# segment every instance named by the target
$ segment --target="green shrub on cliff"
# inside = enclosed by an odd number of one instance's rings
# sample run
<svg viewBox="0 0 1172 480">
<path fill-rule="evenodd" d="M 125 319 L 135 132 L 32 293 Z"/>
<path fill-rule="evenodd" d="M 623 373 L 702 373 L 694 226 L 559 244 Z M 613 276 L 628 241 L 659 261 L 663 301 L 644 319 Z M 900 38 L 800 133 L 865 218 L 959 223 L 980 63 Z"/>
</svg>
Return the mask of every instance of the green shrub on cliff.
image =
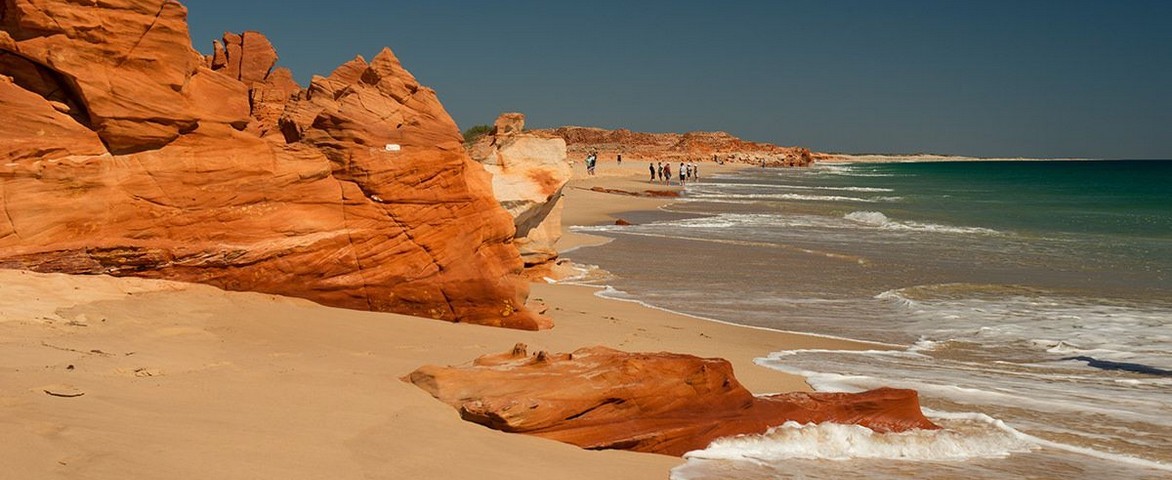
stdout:
<svg viewBox="0 0 1172 480">
<path fill-rule="evenodd" d="M 476 125 L 469 128 L 463 132 L 463 136 L 465 143 L 472 143 L 491 132 L 492 128 L 490 125 Z"/>
</svg>

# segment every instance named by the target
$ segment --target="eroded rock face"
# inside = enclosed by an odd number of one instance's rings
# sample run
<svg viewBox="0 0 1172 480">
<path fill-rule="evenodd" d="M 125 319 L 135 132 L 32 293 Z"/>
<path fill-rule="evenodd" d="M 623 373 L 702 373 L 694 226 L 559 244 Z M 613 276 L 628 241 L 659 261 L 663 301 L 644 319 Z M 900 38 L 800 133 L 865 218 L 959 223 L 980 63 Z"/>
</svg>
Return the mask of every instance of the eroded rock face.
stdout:
<svg viewBox="0 0 1172 480">
<path fill-rule="evenodd" d="M 6 159 L 23 158 L 40 158 L 51 159 L 74 155 L 101 155 L 107 151 L 96 133 L 79 123 L 69 115 L 71 108 L 61 101 L 48 101 L 42 96 L 16 85 L 10 77 L 0 75 L 0 112 L 4 112 L 6 120 L 0 122 L 0 141 L 0 158 Z"/>
<path fill-rule="evenodd" d="M 67 100 L 66 104 L 85 107 L 74 115 L 82 124 L 93 130 L 112 153 L 124 154 L 160 148 L 204 124 L 215 123 L 242 129 L 247 125 L 249 109 L 243 86 L 239 83 L 212 73 L 190 47 L 185 8 L 177 2 L 168 0 L 110 0 L 99 3 L 52 0 L 7 0 L 0 28 L 11 40 L 0 40 L 0 50 L 34 64 L 50 74 L 53 84 L 48 87 Z M 26 89 L 43 94 L 36 87 Z"/>
<path fill-rule="evenodd" d="M 588 152 L 597 151 L 603 158 L 611 158 L 616 154 L 623 154 L 627 160 L 708 161 L 715 159 L 726 162 L 759 164 L 763 162 L 770 166 L 811 166 L 816 158 L 807 148 L 778 146 L 772 144 L 746 141 L 724 132 L 654 133 L 635 132 L 626 129 L 610 130 L 586 127 L 567 126 L 548 130 L 538 130 L 535 134 L 557 136 L 565 139 L 571 156 L 575 158 L 584 157 Z"/>
<path fill-rule="evenodd" d="M 302 88 L 294 79 L 291 71 L 282 67 L 274 67 L 279 58 L 275 49 L 266 37 L 258 32 L 247 31 L 242 34 L 225 33 L 221 39 L 213 42 L 213 55 L 205 59 L 205 64 L 214 71 L 222 73 L 241 82 L 247 86 L 253 121 L 249 126 L 263 137 L 280 134 L 278 124 L 286 106 L 297 95 L 301 92 Z"/>
<path fill-rule="evenodd" d="M 511 239 L 515 226 L 492 196 L 489 175 L 464 153 L 457 128 L 432 91 L 419 85 L 388 49 L 369 63 L 357 58 L 303 91 L 286 70 L 272 67 L 277 55 L 260 34 L 228 35 L 212 57 L 206 60 L 191 48 L 183 7 L 172 0 L 110 0 L 97 3 L 60 0 L 5 0 L 0 27 L 0 115 L 29 121 L 0 123 L 0 210 L 0 267 L 52 272 L 141 276 L 212 284 L 223 288 L 297 296 L 334 306 L 404 313 L 440 319 L 527 329 L 548 327 L 550 322 L 524 309 L 527 285 L 519 275 L 523 264 Z M 392 142 L 403 147 L 393 152 L 384 147 Z"/>
<path fill-rule="evenodd" d="M 483 356 L 470 364 L 457 367 L 424 366 L 404 378 L 460 411 L 462 418 L 502 431 L 536 435 L 592 449 L 621 449 L 676 455 L 706 447 L 714 438 L 762 432 L 791 420 L 801 423 L 833 422 L 859 425 L 881 432 L 939 428 L 922 415 L 915 390 L 880 389 L 858 394 L 820 393 L 791 393 L 756 398 L 736 381 L 728 361 L 668 353 L 636 354 L 600 347 L 583 348 L 569 354 L 540 353 L 530 357 L 522 344 L 510 353 Z"/>
<path fill-rule="evenodd" d="M 512 215 L 516 229 L 516 242 L 527 267 L 531 267 L 549 262 L 557 258 L 558 254 L 554 246 L 561 235 L 561 214 L 563 207 L 563 188 L 573 175 L 572 169 L 567 161 L 566 142 L 560 138 L 524 133 L 524 115 L 519 113 L 504 113 L 496 120 L 493 132 L 481 138 L 469 148 L 472 158 L 481 164 L 491 174 L 494 194 L 503 207 Z"/>
</svg>

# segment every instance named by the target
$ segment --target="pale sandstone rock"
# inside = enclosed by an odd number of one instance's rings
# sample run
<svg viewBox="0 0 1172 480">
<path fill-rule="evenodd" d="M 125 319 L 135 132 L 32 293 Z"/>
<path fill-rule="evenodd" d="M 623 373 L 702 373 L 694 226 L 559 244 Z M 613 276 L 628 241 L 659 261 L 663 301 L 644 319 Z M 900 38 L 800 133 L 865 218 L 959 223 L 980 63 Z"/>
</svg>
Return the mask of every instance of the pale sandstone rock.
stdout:
<svg viewBox="0 0 1172 480">
<path fill-rule="evenodd" d="M 554 246 L 561 234 L 562 190 L 572 176 L 572 170 L 567 161 L 565 142 L 561 139 L 523 133 L 524 115 L 517 113 L 505 113 L 497 119 L 494 133 L 481 138 L 469 148 L 473 159 L 481 163 L 493 177 L 493 191 L 497 199 L 513 218 L 517 231 L 515 240 L 528 267 L 555 260 L 558 254 Z"/>
<path fill-rule="evenodd" d="M 510 113 L 503 113 L 495 120 L 492 134 L 498 136 L 504 136 L 524 132 L 525 116 L 520 113 L 512 112 Z"/>
</svg>

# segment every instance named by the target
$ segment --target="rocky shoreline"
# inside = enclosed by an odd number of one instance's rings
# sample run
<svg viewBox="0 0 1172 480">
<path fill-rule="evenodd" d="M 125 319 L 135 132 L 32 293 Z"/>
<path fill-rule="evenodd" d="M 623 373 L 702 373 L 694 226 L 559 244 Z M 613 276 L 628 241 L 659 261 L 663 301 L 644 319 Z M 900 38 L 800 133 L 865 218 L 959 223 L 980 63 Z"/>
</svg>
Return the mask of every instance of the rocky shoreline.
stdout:
<svg viewBox="0 0 1172 480">
<path fill-rule="evenodd" d="M 920 414 L 915 392 L 886 390 L 859 395 L 786 394 L 762 398 L 753 393 L 809 390 L 800 379 L 752 366 L 752 360 L 782 346 L 863 349 L 874 345 L 722 325 L 599 299 L 577 287 L 528 284 L 528 278 L 557 274 L 557 259 L 575 239 L 565 228 L 670 200 L 673 188 L 640 195 L 648 159 L 724 158 L 704 168 L 717 169 L 725 162 L 807 167 L 813 160 L 809 150 L 745 142 L 725 134 L 638 134 L 582 129 L 526 133 L 520 116 L 503 115 L 492 134 L 468 148 L 434 91 L 418 83 L 388 48 L 369 61 L 358 57 L 302 88 L 280 67 L 272 45 L 260 33 L 225 34 L 206 58 L 191 48 L 184 7 L 173 0 L 113 0 L 92 5 L 59 0 L 15 0 L 0 8 L 0 112 L 23 121 L 0 123 L 0 206 L 6 214 L 0 226 L 0 338 L 5 338 L 0 375 L 0 423 L 19 425 L 0 434 L 6 453 L 26 479 L 100 471 L 94 478 L 143 476 L 243 478 L 244 472 L 264 471 L 264 476 L 357 477 L 374 471 L 403 473 L 420 461 L 433 468 L 412 478 L 461 478 L 501 453 L 495 447 L 470 448 L 453 464 L 435 448 L 450 440 L 533 447 L 483 478 L 634 478 L 633 472 L 663 471 L 664 461 L 614 454 L 601 466 L 586 452 L 484 433 L 415 386 L 458 408 L 467 420 L 594 449 L 613 448 L 678 455 L 728 435 L 759 432 L 788 420 L 851 422 L 882 430 L 935 427 Z M 606 154 L 611 146 L 631 162 L 604 159 L 599 177 L 578 178 L 571 159 L 586 148 Z M 519 340 L 561 354 L 485 356 Z M 251 446 L 242 456 L 215 457 L 216 446 Z M 148 460 L 134 460 L 144 447 L 163 451 Z M 424 367 L 419 365 L 457 365 L 479 356 L 473 367 Z M 528 463 L 549 465 L 520 474 Z M 442 379 L 476 372 L 451 384 Z"/>
</svg>

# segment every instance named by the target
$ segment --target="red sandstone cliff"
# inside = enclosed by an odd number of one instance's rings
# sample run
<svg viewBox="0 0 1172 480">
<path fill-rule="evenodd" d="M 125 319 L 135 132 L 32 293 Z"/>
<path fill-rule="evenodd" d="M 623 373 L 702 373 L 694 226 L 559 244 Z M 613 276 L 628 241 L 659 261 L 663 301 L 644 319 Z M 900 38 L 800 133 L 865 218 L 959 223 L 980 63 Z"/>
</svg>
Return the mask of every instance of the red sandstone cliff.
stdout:
<svg viewBox="0 0 1172 480">
<path fill-rule="evenodd" d="M 522 344 L 509 353 L 483 356 L 468 365 L 457 367 L 425 366 L 403 378 L 459 410 L 463 419 L 508 432 L 532 434 L 592 449 L 621 449 L 676 455 L 706 447 L 713 439 L 741 434 L 760 433 L 791 420 L 801 423 L 831 422 L 860 425 L 881 432 L 939 428 L 922 415 L 915 390 L 880 389 L 858 394 L 818 393 L 793 393 L 756 397 L 737 382 L 728 361 L 668 353 L 634 354 L 601 347 L 583 348 L 569 354 L 528 354 Z"/>
<path fill-rule="evenodd" d="M 301 90 L 287 70 L 274 68 L 276 53 L 260 33 L 226 34 L 209 59 L 192 49 L 183 6 L 173 0 L 1 0 L 0 5 L 0 209 L 0 267 L 52 272 L 143 276 L 212 284 L 223 288 L 298 296 L 330 305 L 526 329 L 548 327 L 548 322 L 523 308 L 527 287 L 518 275 L 523 264 L 513 243 L 514 222 L 493 198 L 489 175 L 465 153 L 458 129 L 431 90 L 420 85 L 387 49 L 368 62 L 359 57 Z"/>
<path fill-rule="evenodd" d="M 571 158 L 582 158 L 592 151 L 598 151 L 603 158 L 611 158 L 621 153 L 625 159 L 638 160 L 705 161 L 715 158 L 725 162 L 759 164 L 763 162 L 770 166 L 808 166 L 814 164 L 815 156 L 808 149 L 800 147 L 785 147 L 764 143 L 745 141 L 724 132 L 654 133 L 634 132 L 626 129 L 610 130 L 586 127 L 567 126 L 554 129 L 534 131 L 538 134 L 556 136 L 566 140 Z"/>
</svg>

